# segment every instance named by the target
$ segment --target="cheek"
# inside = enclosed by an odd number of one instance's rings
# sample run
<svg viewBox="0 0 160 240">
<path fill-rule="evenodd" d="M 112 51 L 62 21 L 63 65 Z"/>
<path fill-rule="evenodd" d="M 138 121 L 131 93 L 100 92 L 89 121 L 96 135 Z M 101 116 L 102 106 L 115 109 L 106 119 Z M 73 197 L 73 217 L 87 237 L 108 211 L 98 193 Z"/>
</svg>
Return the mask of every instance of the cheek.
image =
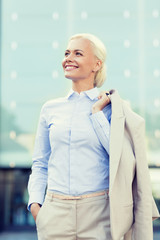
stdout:
<svg viewBox="0 0 160 240">
<path fill-rule="evenodd" d="M 65 63 L 65 59 L 63 59 L 62 62 L 62 67 L 64 68 Z"/>
<path fill-rule="evenodd" d="M 95 60 L 94 62 L 93 57 L 89 57 L 91 58 L 86 59 L 85 63 L 85 67 L 86 65 L 90 71 L 91 68 L 92 70 L 95 64 Z"/>
</svg>

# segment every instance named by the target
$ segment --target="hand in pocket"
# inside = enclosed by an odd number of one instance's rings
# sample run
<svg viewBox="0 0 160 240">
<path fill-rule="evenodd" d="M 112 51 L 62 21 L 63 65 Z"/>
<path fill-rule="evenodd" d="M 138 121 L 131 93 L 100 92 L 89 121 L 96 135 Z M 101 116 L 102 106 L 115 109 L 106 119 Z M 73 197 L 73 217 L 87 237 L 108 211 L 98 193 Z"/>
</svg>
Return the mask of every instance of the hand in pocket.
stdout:
<svg viewBox="0 0 160 240">
<path fill-rule="evenodd" d="M 34 219 L 36 222 L 36 218 L 41 207 L 38 203 L 33 203 L 31 206 L 31 212 Z"/>
</svg>

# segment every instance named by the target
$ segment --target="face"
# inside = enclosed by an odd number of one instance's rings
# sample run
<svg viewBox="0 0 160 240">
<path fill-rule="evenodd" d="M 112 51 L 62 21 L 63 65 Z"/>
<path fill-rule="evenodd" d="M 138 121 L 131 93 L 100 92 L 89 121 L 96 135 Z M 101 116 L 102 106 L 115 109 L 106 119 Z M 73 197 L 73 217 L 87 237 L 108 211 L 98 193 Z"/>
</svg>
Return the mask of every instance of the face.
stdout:
<svg viewBox="0 0 160 240">
<path fill-rule="evenodd" d="M 74 81 L 82 79 L 93 80 L 94 82 L 94 78 L 96 71 L 98 71 L 100 67 L 100 62 L 94 55 L 92 46 L 89 40 L 81 38 L 77 38 L 70 41 L 65 52 L 65 56 L 62 62 L 62 64 L 65 76 L 67 78 L 74 80 Z"/>
</svg>

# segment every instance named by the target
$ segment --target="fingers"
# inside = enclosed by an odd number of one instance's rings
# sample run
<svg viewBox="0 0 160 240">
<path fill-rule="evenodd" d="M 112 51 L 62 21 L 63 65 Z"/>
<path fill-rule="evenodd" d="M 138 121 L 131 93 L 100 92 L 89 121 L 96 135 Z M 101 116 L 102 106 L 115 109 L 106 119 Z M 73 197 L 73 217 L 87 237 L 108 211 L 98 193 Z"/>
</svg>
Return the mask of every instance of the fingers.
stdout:
<svg viewBox="0 0 160 240">
<path fill-rule="evenodd" d="M 33 203 L 31 206 L 31 212 L 34 219 L 36 222 L 36 218 L 40 209 L 40 205 L 37 203 Z"/>
<path fill-rule="evenodd" d="M 98 100 L 99 99 L 103 98 L 107 100 L 108 104 L 110 101 L 110 99 L 109 95 L 105 94 L 110 92 L 106 91 L 101 91 L 98 96 Z"/>
<path fill-rule="evenodd" d="M 105 91 L 101 91 L 98 96 L 99 99 L 103 97 L 104 95 L 105 97 Z"/>
</svg>

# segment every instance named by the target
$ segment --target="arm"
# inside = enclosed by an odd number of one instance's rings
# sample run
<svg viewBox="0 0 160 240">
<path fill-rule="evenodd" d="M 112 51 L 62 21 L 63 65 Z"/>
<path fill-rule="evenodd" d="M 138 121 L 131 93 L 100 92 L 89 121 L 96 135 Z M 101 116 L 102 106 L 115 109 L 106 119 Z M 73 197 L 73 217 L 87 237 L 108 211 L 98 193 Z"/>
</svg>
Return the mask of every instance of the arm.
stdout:
<svg viewBox="0 0 160 240">
<path fill-rule="evenodd" d="M 49 139 L 49 133 L 47 124 L 45 118 L 46 120 L 46 111 L 45 104 L 42 108 L 38 125 L 37 134 L 36 134 L 34 150 L 33 154 L 33 158 L 32 172 L 29 179 L 28 185 L 29 197 L 28 210 L 32 211 L 32 210 L 36 208 L 38 210 L 43 203 L 47 183 L 48 171 L 48 161 L 51 151 Z"/>
<path fill-rule="evenodd" d="M 110 116 L 108 116 L 106 117 L 102 110 L 95 113 L 92 113 L 90 116 L 90 118 L 92 122 L 94 129 L 103 147 L 104 147 L 108 154 L 109 154 L 109 148 L 110 132 Z"/>
<path fill-rule="evenodd" d="M 110 130 L 111 110 L 111 106 L 107 106 L 109 103 L 110 103 L 110 99 L 107 96 L 104 91 L 102 92 L 101 92 L 98 98 L 100 99 L 95 103 L 93 104 L 92 109 L 92 113 L 90 116 L 94 129 L 101 143 L 105 149 L 108 153 L 109 155 L 109 148 Z M 102 111 L 106 105 L 108 108 L 108 112 L 105 114 L 107 115 L 106 117 L 103 111 Z"/>
</svg>

